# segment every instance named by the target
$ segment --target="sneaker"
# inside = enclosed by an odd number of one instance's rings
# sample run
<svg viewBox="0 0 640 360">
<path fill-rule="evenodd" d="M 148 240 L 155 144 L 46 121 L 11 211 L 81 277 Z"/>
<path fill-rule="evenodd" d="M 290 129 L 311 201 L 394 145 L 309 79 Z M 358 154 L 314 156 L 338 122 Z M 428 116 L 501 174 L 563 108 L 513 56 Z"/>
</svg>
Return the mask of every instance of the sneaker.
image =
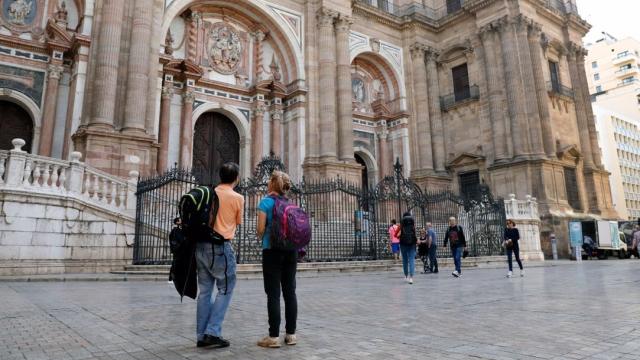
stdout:
<svg viewBox="0 0 640 360">
<path fill-rule="evenodd" d="M 457 277 L 461 276 L 460 275 L 458 272 L 459 271 L 453 271 L 452 274 L 452 276 Z"/>
<path fill-rule="evenodd" d="M 521 269 L 520 272 L 520 276 L 523 277 L 524 277 L 525 274 L 524 269 Z"/>
<path fill-rule="evenodd" d="M 296 345 L 297 343 L 297 338 L 295 334 L 286 334 L 285 337 L 284 341 L 286 345 Z"/>
<path fill-rule="evenodd" d="M 409 284 L 413 284 L 413 279 L 411 278 L 409 278 Z"/>
<path fill-rule="evenodd" d="M 261 347 L 270 348 L 279 348 L 281 347 L 280 338 L 278 337 L 271 337 L 267 336 L 257 342 L 257 345 Z"/>
<path fill-rule="evenodd" d="M 507 278 L 511 278 L 512 276 L 512 271 L 508 271 L 507 276 Z"/>
<path fill-rule="evenodd" d="M 229 347 L 231 343 L 227 340 L 222 338 L 223 337 L 218 337 L 206 334 L 205 334 L 203 339 L 197 342 L 197 347 L 201 348 L 205 347 L 212 348 L 222 348 Z"/>
</svg>

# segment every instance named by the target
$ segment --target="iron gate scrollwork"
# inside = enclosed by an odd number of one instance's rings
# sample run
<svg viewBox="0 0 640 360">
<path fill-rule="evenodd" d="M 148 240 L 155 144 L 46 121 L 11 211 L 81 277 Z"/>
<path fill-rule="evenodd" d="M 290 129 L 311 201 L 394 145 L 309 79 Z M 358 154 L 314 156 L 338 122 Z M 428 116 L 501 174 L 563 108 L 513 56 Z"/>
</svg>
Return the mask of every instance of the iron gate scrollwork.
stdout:
<svg viewBox="0 0 640 360">
<path fill-rule="evenodd" d="M 471 256 L 496 255 L 502 254 L 501 241 L 505 220 L 504 205 L 502 199 L 494 200 L 488 188 L 483 185 L 479 187 L 479 193 L 472 197 L 462 197 L 450 191 L 425 191 L 409 179 L 404 178 L 402 165 L 396 160 L 393 175 L 384 178 L 371 190 L 363 189 L 340 178 L 305 181 L 295 184 L 288 195 L 290 200 L 307 211 L 310 216 L 313 238 L 307 249 L 306 261 L 346 261 L 384 259 L 390 258 L 388 229 L 393 218 L 400 222 L 403 213 L 407 211 L 412 213 L 419 228 L 426 228 L 427 222 L 431 222 L 437 235 L 438 253 L 439 257 L 450 256 L 450 250 L 441 246 L 449 217 L 455 216 L 465 232 Z M 178 215 L 178 204 L 182 195 L 198 184 L 193 172 L 175 168 L 160 176 L 139 180 L 137 194 L 136 235 L 134 249 L 134 264 L 170 264 L 171 256 L 168 245 L 168 235 L 171 230 L 173 218 Z M 243 222 L 238 228 L 233 242 L 239 263 L 257 263 L 261 262 L 262 246 L 256 235 L 258 204 L 267 194 L 267 183 L 274 170 L 285 171 L 285 166 L 280 159 L 271 154 L 259 163 L 250 178 L 243 180 L 235 190 L 244 196 Z"/>
</svg>

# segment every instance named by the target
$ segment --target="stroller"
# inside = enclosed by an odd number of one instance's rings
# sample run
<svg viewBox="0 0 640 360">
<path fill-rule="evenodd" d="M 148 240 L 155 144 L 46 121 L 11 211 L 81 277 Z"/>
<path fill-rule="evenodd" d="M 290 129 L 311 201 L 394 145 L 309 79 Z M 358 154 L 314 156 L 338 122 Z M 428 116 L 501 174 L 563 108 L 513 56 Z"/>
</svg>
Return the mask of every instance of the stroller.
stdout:
<svg viewBox="0 0 640 360">
<path fill-rule="evenodd" d="M 418 245 L 418 255 L 423 264 L 423 273 L 425 274 L 431 272 L 430 270 L 429 255 L 429 251 L 428 247 L 426 243 L 422 243 Z"/>
</svg>

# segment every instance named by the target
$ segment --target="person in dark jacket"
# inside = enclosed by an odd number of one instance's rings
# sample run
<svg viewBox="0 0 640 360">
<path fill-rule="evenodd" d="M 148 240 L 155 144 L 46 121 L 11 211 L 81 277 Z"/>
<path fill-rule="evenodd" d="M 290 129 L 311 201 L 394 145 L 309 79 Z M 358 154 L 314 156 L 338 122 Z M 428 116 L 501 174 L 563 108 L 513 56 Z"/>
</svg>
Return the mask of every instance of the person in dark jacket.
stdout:
<svg viewBox="0 0 640 360">
<path fill-rule="evenodd" d="M 427 222 L 427 230 L 429 250 L 429 264 L 431 273 L 438 273 L 437 250 L 436 234 L 434 230 L 431 222 Z"/>
<path fill-rule="evenodd" d="M 461 226 L 457 224 L 457 221 L 455 217 L 449 217 L 449 226 L 445 234 L 444 243 L 445 248 L 449 244 L 454 261 L 455 269 L 451 274 L 455 277 L 461 277 L 461 260 L 463 252 L 466 248 L 466 242 L 463 230 Z"/>
<path fill-rule="evenodd" d="M 523 277 L 524 275 L 524 271 L 522 263 L 520 258 L 519 251 L 519 241 L 520 237 L 518 229 L 516 227 L 515 222 L 511 219 L 507 219 L 507 228 L 505 229 L 503 245 L 506 249 L 509 269 L 507 276 L 509 279 L 512 275 L 512 257 L 515 253 L 515 258 L 519 266 L 520 270 L 520 276 Z"/>
<path fill-rule="evenodd" d="M 403 270 L 406 280 L 409 284 L 413 284 L 413 278 L 415 271 L 415 262 L 416 252 L 417 236 L 416 232 L 415 221 L 410 212 L 405 212 L 401 221 L 399 232 L 401 254 L 402 256 Z"/>
</svg>

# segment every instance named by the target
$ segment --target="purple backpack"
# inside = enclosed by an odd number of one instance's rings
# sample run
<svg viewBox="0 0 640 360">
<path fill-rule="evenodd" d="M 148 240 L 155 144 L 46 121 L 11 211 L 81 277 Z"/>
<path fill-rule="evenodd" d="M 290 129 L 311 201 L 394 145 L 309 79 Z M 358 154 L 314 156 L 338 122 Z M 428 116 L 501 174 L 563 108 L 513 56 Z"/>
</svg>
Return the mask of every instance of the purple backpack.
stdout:
<svg viewBox="0 0 640 360">
<path fill-rule="evenodd" d="M 275 202 L 273 209 L 273 214 L 271 228 L 270 245 L 271 249 L 292 250 L 299 250 L 307 246 L 311 239 L 311 228 L 308 214 L 302 209 L 296 205 L 291 203 L 284 196 L 270 196 Z"/>
</svg>

